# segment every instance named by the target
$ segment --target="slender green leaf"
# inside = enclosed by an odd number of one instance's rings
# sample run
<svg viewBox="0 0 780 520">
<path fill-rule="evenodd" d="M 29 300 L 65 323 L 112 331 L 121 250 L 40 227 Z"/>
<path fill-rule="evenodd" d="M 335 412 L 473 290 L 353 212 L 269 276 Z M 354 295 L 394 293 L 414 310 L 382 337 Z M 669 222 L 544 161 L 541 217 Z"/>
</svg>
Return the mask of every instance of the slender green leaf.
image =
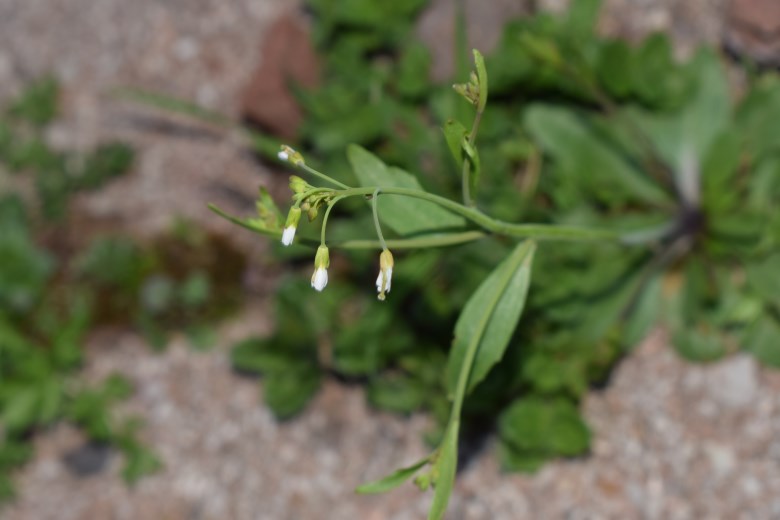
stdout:
<svg viewBox="0 0 780 520">
<path fill-rule="evenodd" d="M 474 49 L 473 51 L 474 59 L 479 85 L 479 98 L 477 106 L 477 110 L 481 113 L 485 109 L 488 97 L 488 77 L 486 69 L 484 57 L 482 55 L 478 50 Z"/>
<path fill-rule="evenodd" d="M 356 488 L 356 492 L 360 494 L 373 494 L 384 493 L 397 487 L 410 478 L 421 468 L 430 461 L 427 457 L 409 466 L 402 468 L 387 476 L 378 480 L 369 483 L 363 484 Z"/>
<path fill-rule="evenodd" d="M 464 219 L 432 203 L 395 195 L 382 196 L 379 205 L 380 219 L 401 235 L 405 235 L 439 229 L 464 227 L 466 223 Z M 348 159 L 361 185 L 367 187 L 396 187 L 424 191 L 418 180 L 411 174 L 400 169 L 386 166 L 381 160 L 363 148 L 352 144 L 348 149 Z"/>
<path fill-rule="evenodd" d="M 495 269 L 473 294 L 464 307 L 455 327 L 455 337 L 447 368 L 447 383 L 448 391 L 451 395 L 455 393 L 461 370 L 469 370 L 470 374 L 467 392 L 474 388 L 487 374 L 490 369 L 501 359 L 514 331 L 524 307 L 531 276 L 531 269 L 536 243 L 529 241 L 524 241 Z M 469 346 L 475 343 L 479 344 L 471 367 L 464 366 Z"/>
<path fill-rule="evenodd" d="M 538 105 L 527 109 L 525 120 L 526 125 L 545 150 L 552 155 L 567 181 L 578 187 L 584 193 L 591 193 L 596 197 L 606 202 L 618 202 L 641 201 L 653 204 L 664 204 L 669 202 L 669 195 L 626 158 L 616 146 L 608 144 L 596 134 L 587 119 L 568 109 L 552 106 Z"/>
<path fill-rule="evenodd" d="M 446 142 L 458 168 L 462 166 L 464 160 L 462 142 L 467 136 L 468 132 L 464 125 L 456 120 L 450 119 L 445 122 L 443 129 Z"/>
<path fill-rule="evenodd" d="M 136 102 L 171 112 L 189 116 L 202 121 L 232 127 L 237 126 L 231 119 L 224 115 L 207 109 L 195 103 L 171 96 L 134 88 L 121 88 L 113 91 L 113 94 L 119 98 Z"/>
</svg>

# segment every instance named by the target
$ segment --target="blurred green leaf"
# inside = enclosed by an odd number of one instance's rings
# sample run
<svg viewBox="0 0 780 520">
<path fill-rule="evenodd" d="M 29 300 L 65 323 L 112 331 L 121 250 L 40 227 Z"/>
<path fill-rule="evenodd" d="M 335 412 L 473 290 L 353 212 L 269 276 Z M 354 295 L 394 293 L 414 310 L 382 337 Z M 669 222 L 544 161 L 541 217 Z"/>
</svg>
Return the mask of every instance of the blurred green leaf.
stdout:
<svg viewBox="0 0 780 520">
<path fill-rule="evenodd" d="M 525 124 L 547 152 L 553 155 L 566 179 L 582 193 L 589 193 L 599 201 L 610 205 L 640 202 L 663 205 L 669 202 L 669 196 L 643 172 L 637 169 L 613 143 L 604 142 L 598 138 L 594 128 L 588 124 L 587 119 L 573 111 L 557 107 L 541 105 L 534 105 L 526 111 Z"/>
<path fill-rule="evenodd" d="M 461 228 L 465 226 L 464 219 L 430 202 L 393 195 L 382 195 L 379 202 L 379 218 L 401 235 L 452 228 Z M 351 165 L 362 186 L 393 187 L 424 191 L 415 177 L 404 171 L 394 167 L 388 167 L 375 156 L 361 147 L 352 145 L 348 149 L 348 157 Z"/>
<path fill-rule="evenodd" d="M 42 126 L 51 122 L 57 114 L 58 106 L 59 87 L 56 80 L 52 77 L 45 77 L 34 82 L 28 85 L 18 98 L 14 100 L 8 108 L 8 112 L 11 116 L 23 119 L 37 126 Z"/>
<path fill-rule="evenodd" d="M 265 401 L 278 418 L 285 419 L 293 416 L 302 410 L 319 389 L 322 375 L 320 371 L 313 365 L 303 365 L 296 367 L 294 371 L 280 372 L 271 372 L 264 377 L 263 392 Z"/>
<path fill-rule="evenodd" d="M 557 456 L 577 456 L 586 452 L 590 443 L 590 431 L 580 417 L 576 407 L 566 400 L 560 399 L 547 400 L 533 397 L 516 399 L 502 414 L 499 419 L 499 433 L 504 449 L 504 465 L 510 469 L 525 471 L 534 471 L 546 459 Z"/>
</svg>

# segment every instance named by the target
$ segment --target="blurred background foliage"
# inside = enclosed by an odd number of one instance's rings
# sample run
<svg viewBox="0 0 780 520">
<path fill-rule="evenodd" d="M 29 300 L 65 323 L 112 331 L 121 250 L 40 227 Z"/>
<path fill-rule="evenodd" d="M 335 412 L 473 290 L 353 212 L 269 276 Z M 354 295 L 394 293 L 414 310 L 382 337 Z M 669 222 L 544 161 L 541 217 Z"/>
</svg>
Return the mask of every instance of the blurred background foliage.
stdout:
<svg viewBox="0 0 780 520">
<path fill-rule="evenodd" d="M 0 113 L 0 181 L 5 186 L 0 196 L 0 425 L 0 498 L 7 498 L 14 492 L 9 473 L 31 455 L 31 434 L 62 419 L 80 426 L 91 443 L 116 446 L 125 456 L 124 477 L 130 482 L 160 466 L 157 458 L 138 438 L 139 419 L 117 417 L 111 406 L 132 394 L 131 383 L 116 374 L 96 386 L 80 379 L 79 370 L 85 360 L 84 348 L 89 333 L 101 326 L 132 327 L 145 335 L 151 345 L 161 349 L 172 331 L 184 330 L 196 346 L 207 347 L 213 339 L 209 324 L 236 308 L 241 300 L 239 281 L 246 261 L 222 239 L 205 233 L 184 221 L 177 222 L 167 235 L 145 243 L 122 233 L 108 234 L 89 229 L 84 222 L 72 224 L 70 206 L 74 194 L 97 189 L 129 170 L 135 157 L 131 147 L 112 141 L 84 154 L 55 150 L 46 143 L 45 130 L 57 116 L 59 91 L 55 80 L 47 77 L 30 85 Z"/>
<path fill-rule="evenodd" d="M 780 269 L 780 216 L 772 206 L 780 191 L 778 148 L 773 140 L 780 111 L 780 86 L 774 74 L 752 76 L 740 97 L 732 93 L 721 57 L 712 49 L 702 49 L 686 63 L 676 61 L 668 37 L 656 34 L 638 45 L 596 36 L 594 29 L 599 1 L 583 0 L 561 18 L 544 14 L 507 22 L 498 48 L 487 57 L 491 94 L 478 139 L 483 175 L 477 205 L 489 214 L 511 221 L 600 226 L 624 232 L 640 245 L 543 243 L 538 250 L 527 309 L 504 359 L 468 399 L 463 422 L 465 443 L 479 442 L 487 433 L 498 432 L 504 468 L 533 471 L 551 457 L 580 455 L 588 452 L 590 433 L 577 408 L 588 388 L 606 383 L 615 364 L 659 322 L 666 324 L 679 354 L 696 361 L 710 361 L 742 347 L 770 366 L 780 366 L 779 320 L 775 273 Z M 280 286 L 276 306 L 277 333 L 268 338 L 250 338 L 234 347 L 233 360 L 236 369 L 263 374 L 265 400 L 280 418 L 290 417 L 307 405 L 325 375 L 365 385 L 368 399 L 376 407 L 402 413 L 429 411 L 439 425 L 427 435 L 433 443 L 440 437 L 448 409 L 442 374 L 456 318 L 468 297 L 512 246 L 506 240 L 492 238 L 457 248 L 397 253 L 393 292 L 385 302 L 376 302 L 370 289 L 376 268 L 374 252 L 338 251 L 331 283 L 322 295 L 312 295 L 305 275 L 290 275 Z M 429 81 L 430 54 L 412 35 L 415 17 L 427 2 L 416 0 L 387 4 L 358 0 L 347 2 L 312 0 L 314 39 L 324 62 L 324 84 L 314 91 L 297 90 L 306 115 L 298 144 L 310 163 L 347 184 L 354 184 L 343 150 L 351 143 L 363 144 L 388 163 L 416 173 L 425 189 L 459 199 L 460 175 L 450 157 L 442 130 L 453 115 L 468 121 L 469 107 L 446 85 Z M 327 231 L 331 239 L 371 235 L 370 215 L 359 201 L 338 205 Z M 275 254 L 309 271 L 312 251 L 296 245 Z M 457 80 L 464 80 L 469 72 L 461 65 Z"/>
</svg>

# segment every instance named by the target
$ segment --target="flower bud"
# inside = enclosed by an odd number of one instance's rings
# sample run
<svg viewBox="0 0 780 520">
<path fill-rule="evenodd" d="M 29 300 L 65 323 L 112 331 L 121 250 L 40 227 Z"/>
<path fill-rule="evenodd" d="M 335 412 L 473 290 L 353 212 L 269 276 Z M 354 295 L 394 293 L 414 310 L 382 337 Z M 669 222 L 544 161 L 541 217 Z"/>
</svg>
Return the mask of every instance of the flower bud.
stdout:
<svg viewBox="0 0 780 520">
<path fill-rule="evenodd" d="M 301 209 L 298 207 L 292 207 L 289 211 L 283 232 L 281 241 L 284 246 L 288 246 L 292 244 L 301 214 Z"/>
<path fill-rule="evenodd" d="M 277 155 L 280 160 L 284 161 L 288 161 L 295 166 L 300 166 L 305 164 L 303 157 L 300 153 L 296 151 L 292 148 L 286 145 L 282 145 Z"/>
<path fill-rule="evenodd" d="M 294 175 L 290 176 L 289 185 L 290 188 L 293 193 L 297 194 L 305 192 L 309 187 L 308 183 L 300 177 Z"/>
<path fill-rule="evenodd" d="M 329 252 L 327 246 L 321 245 L 318 249 L 315 256 L 315 270 L 311 279 L 311 287 L 318 291 L 322 291 L 328 283 L 328 278 L 327 269 L 329 266 Z"/>
</svg>

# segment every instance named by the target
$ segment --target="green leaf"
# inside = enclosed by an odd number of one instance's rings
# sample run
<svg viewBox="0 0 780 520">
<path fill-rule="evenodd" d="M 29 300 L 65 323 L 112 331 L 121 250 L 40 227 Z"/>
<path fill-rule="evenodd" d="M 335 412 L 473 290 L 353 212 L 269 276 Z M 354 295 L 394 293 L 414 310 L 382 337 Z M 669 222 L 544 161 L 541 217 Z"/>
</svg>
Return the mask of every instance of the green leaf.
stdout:
<svg viewBox="0 0 780 520">
<path fill-rule="evenodd" d="M 704 362 L 717 360 L 726 354 L 726 348 L 720 331 L 709 329 L 700 324 L 697 328 L 679 324 L 673 333 L 672 342 L 679 353 L 685 358 L 693 361 Z"/>
<path fill-rule="evenodd" d="M 35 386 L 23 386 L 14 392 L 8 402 L 4 404 L 0 418 L 4 426 L 9 432 L 16 433 L 21 432 L 32 426 L 35 422 L 38 413 L 39 399 Z"/>
<path fill-rule="evenodd" d="M 320 386 L 321 374 L 317 367 L 310 365 L 306 365 L 284 372 L 272 372 L 265 377 L 263 388 L 265 400 L 278 419 L 285 419 L 290 417 L 301 411 L 316 393 Z"/>
<path fill-rule="evenodd" d="M 600 80 L 611 94 L 618 97 L 626 97 L 631 94 L 633 86 L 633 80 L 632 75 L 634 60 L 627 43 L 621 40 L 615 40 L 607 43 L 601 48 L 596 70 Z"/>
<path fill-rule="evenodd" d="M 585 118 L 566 108 L 541 105 L 535 105 L 526 110 L 525 123 L 531 133 L 548 153 L 552 155 L 565 175 L 567 181 L 578 187 L 585 194 L 591 193 L 601 201 L 612 203 L 639 201 L 660 205 L 664 205 L 669 202 L 669 195 L 634 165 L 615 145 L 602 140 Z"/>
<path fill-rule="evenodd" d="M 745 347 L 749 352 L 753 353 L 758 360 L 765 365 L 776 368 L 780 368 L 780 326 L 775 319 L 769 316 L 764 316 L 748 330 L 744 341 Z"/>
<path fill-rule="evenodd" d="M 457 467 L 458 451 L 459 420 L 454 420 L 449 425 L 446 431 L 435 460 L 433 468 L 435 491 L 433 501 L 429 510 L 428 520 L 439 520 L 443 518 L 453 489 Z"/>
<path fill-rule="evenodd" d="M 658 151 L 678 176 L 698 174 L 698 168 L 717 137 L 728 124 L 732 105 L 726 77 L 721 63 L 716 53 L 701 51 L 690 66 L 696 80 L 695 88 L 688 102 L 676 113 L 649 113 L 631 112 L 630 115 L 641 128 L 649 135 Z M 691 169 L 692 158 L 696 167 Z M 685 179 L 678 179 L 678 183 L 684 183 Z"/>
<path fill-rule="evenodd" d="M 624 323 L 623 335 L 623 340 L 626 348 L 630 349 L 639 344 L 657 321 L 662 302 L 662 280 L 661 276 L 653 276 L 641 289 L 641 293 L 634 304 L 630 315 Z"/>
<path fill-rule="evenodd" d="M 448 119 L 445 123 L 443 130 L 446 142 L 458 168 L 461 168 L 464 160 L 462 143 L 467 137 L 468 131 L 463 124 L 456 120 Z"/>
<path fill-rule="evenodd" d="M 55 79 L 51 77 L 46 77 L 31 84 L 22 92 L 21 96 L 12 103 L 8 110 L 11 115 L 24 119 L 38 126 L 43 126 L 50 122 L 56 117 L 58 108 L 59 87 Z"/>
<path fill-rule="evenodd" d="M 379 203 L 379 214 L 381 220 L 401 235 L 406 235 L 428 231 L 463 227 L 467 224 L 464 219 L 430 202 L 394 195 L 383 195 Z M 412 175 L 398 168 L 388 167 L 378 158 L 360 146 L 350 145 L 347 152 L 349 161 L 361 185 L 365 187 L 393 187 L 424 191 L 418 180 Z"/>
<path fill-rule="evenodd" d="M 368 398 L 372 405 L 378 408 L 395 412 L 396 413 L 410 413 L 420 408 L 424 402 L 429 390 L 410 377 L 396 376 L 398 377 L 383 377 L 373 381 L 368 388 L 367 394 Z"/>
<path fill-rule="evenodd" d="M 590 431 L 580 416 L 576 407 L 564 399 L 547 400 L 537 397 L 528 397 L 515 400 L 499 419 L 499 435 L 504 446 L 512 456 L 504 457 L 504 463 L 509 469 L 524 470 L 534 470 L 542 460 L 555 456 L 577 456 L 587 451 L 590 443 Z"/>
<path fill-rule="evenodd" d="M 780 307 L 780 277 L 777 276 L 780 271 L 780 253 L 776 253 L 758 261 L 746 264 L 747 280 L 754 292 L 765 301 L 774 305 Z"/>
<path fill-rule="evenodd" d="M 455 393 L 461 371 L 467 369 L 470 373 L 466 391 L 473 389 L 487 374 L 490 369 L 501 359 L 515 329 L 524 307 L 531 276 L 531 269 L 535 248 L 535 242 L 525 241 L 518 245 L 504 261 L 498 265 L 473 294 L 464 307 L 455 327 L 455 336 L 447 367 L 447 388 L 450 395 Z M 478 346 L 471 366 L 465 366 L 467 353 L 474 343 Z"/>
<path fill-rule="evenodd" d="M 602 0 L 578 0 L 572 3 L 565 20 L 566 31 L 576 38 L 583 39 L 590 37 L 593 33 L 597 22 L 598 16 L 601 6 Z"/>
<path fill-rule="evenodd" d="M 409 466 L 402 468 L 387 476 L 376 481 L 360 485 L 355 491 L 360 494 L 373 494 L 384 493 L 397 487 L 410 478 L 421 468 L 430 461 L 427 457 Z"/>
</svg>

